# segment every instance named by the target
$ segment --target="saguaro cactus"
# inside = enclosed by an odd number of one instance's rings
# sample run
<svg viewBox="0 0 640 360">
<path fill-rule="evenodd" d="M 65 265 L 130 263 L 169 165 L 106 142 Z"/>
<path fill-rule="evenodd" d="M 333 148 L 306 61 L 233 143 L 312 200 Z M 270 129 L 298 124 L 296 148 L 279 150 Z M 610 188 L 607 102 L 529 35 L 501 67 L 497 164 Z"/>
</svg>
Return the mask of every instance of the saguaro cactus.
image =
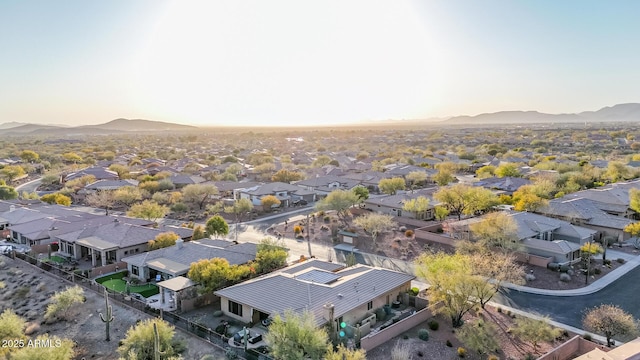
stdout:
<svg viewBox="0 0 640 360">
<path fill-rule="evenodd" d="M 161 351 L 160 348 L 160 339 L 159 334 L 157 329 L 157 325 L 154 321 L 153 325 L 154 333 L 154 360 L 160 360 L 162 355 L 166 354 L 166 351 Z"/>
<path fill-rule="evenodd" d="M 104 291 L 105 300 L 105 304 L 106 310 L 105 314 L 101 313 L 99 314 L 101 319 L 106 325 L 106 341 L 110 341 L 110 323 L 114 320 L 114 316 L 112 314 L 112 307 L 109 303 L 108 293 L 106 289 Z"/>
</svg>

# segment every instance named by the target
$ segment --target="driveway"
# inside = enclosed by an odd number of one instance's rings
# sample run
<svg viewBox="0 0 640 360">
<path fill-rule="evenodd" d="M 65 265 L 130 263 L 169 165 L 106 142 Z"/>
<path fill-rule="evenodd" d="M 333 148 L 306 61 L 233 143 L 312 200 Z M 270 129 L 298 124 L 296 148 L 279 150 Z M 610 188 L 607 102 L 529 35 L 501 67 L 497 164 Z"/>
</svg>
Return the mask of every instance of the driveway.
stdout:
<svg viewBox="0 0 640 360">
<path fill-rule="evenodd" d="M 640 299 L 637 295 L 640 291 L 640 283 L 638 279 L 640 275 L 640 267 L 637 267 L 621 277 L 603 289 L 590 295 L 567 297 L 560 297 L 532 294 L 507 289 L 503 294 L 497 294 L 493 301 L 524 311 L 550 316 L 553 320 L 582 329 L 583 310 L 602 304 L 611 304 L 618 305 L 637 319 L 640 319 Z"/>
</svg>

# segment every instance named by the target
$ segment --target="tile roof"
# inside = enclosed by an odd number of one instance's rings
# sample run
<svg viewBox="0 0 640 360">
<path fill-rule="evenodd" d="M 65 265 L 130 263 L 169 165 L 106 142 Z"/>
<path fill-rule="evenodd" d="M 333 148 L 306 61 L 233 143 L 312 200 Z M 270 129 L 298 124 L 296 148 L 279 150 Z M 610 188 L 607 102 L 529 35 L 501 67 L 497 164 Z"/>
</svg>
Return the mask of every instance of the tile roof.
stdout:
<svg viewBox="0 0 640 360">
<path fill-rule="evenodd" d="M 324 305 L 329 303 L 334 305 L 334 317 L 338 318 L 348 312 L 376 298 L 413 280 L 415 276 L 386 269 L 369 267 L 364 265 L 358 265 L 333 273 L 341 278 L 328 284 L 322 284 L 306 280 L 303 274 L 313 271 L 314 267 L 308 267 L 292 274 L 284 270 L 262 276 L 215 292 L 217 296 L 222 296 L 269 314 L 280 314 L 289 309 L 296 311 L 307 309 L 314 314 L 316 325 L 320 326 L 328 321 L 323 317 Z"/>
</svg>

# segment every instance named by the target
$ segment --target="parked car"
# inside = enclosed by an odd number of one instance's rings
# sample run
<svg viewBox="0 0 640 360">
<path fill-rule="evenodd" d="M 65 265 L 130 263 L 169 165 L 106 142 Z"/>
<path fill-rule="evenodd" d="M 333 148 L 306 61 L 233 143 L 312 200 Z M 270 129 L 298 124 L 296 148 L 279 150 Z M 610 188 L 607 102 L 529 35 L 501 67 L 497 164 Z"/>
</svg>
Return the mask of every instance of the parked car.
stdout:
<svg viewBox="0 0 640 360">
<path fill-rule="evenodd" d="M 308 201 L 307 201 L 303 199 L 301 199 L 293 201 L 293 205 L 296 206 L 301 206 L 308 205 Z"/>
</svg>

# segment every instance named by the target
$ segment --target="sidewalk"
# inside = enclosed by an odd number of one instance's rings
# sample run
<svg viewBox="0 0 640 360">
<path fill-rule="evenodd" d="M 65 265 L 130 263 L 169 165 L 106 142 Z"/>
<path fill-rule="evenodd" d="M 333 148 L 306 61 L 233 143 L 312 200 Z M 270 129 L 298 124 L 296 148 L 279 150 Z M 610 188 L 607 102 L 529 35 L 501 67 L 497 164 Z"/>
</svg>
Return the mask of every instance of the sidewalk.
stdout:
<svg viewBox="0 0 640 360">
<path fill-rule="evenodd" d="M 571 296 L 580 296 L 592 294 L 601 290 L 633 269 L 640 265 L 640 256 L 612 250 L 607 250 L 607 257 L 610 259 L 614 259 L 621 258 L 625 259 L 626 263 L 599 279 L 582 288 L 566 290 L 555 290 L 541 289 L 517 285 L 508 283 L 503 285 L 504 287 L 522 292 L 534 294 L 553 296 L 562 296 L 566 297 Z"/>
</svg>

